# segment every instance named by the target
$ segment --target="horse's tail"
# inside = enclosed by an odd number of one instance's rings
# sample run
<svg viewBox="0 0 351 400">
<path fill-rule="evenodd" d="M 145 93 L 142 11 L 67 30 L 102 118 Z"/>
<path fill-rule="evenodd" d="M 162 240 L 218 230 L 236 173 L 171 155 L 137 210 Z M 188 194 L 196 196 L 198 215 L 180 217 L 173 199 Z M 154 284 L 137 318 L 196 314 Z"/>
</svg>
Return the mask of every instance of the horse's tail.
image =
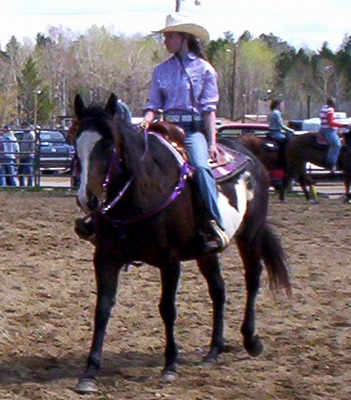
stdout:
<svg viewBox="0 0 351 400">
<path fill-rule="evenodd" d="M 270 290 L 279 291 L 280 287 L 284 289 L 288 297 L 292 297 L 292 290 L 289 275 L 289 269 L 286 256 L 280 240 L 279 238 L 272 228 L 266 224 L 260 231 L 261 239 L 261 254 L 268 273 Z"/>
</svg>

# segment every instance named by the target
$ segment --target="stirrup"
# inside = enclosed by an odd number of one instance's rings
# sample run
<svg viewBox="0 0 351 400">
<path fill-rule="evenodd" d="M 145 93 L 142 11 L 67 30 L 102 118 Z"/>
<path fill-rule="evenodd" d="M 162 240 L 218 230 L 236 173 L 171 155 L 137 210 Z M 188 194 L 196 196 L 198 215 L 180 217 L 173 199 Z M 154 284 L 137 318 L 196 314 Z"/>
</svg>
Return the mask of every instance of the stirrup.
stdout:
<svg viewBox="0 0 351 400">
<path fill-rule="evenodd" d="M 216 239 L 218 239 L 218 248 L 219 250 L 223 250 L 229 246 L 230 239 L 229 238 L 227 234 L 218 224 L 215 220 L 211 220 L 210 223 L 212 229 L 216 236 Z"/>
</svg>

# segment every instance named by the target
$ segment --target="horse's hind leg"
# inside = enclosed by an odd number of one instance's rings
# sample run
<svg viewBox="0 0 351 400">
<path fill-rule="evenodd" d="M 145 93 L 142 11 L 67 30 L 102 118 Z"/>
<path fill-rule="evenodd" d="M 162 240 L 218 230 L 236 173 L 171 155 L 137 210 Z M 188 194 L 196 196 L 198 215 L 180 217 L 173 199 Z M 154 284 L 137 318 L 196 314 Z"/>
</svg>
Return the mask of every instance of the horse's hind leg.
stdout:
<svg viewBox="0 0 351 400">
<path fill-rule="evenodd" d="M 283 179 L 280 191 L 279 196 L 280 201 L 284 203 L 286 202 L 286 198 L 285 195 L 290 183 L 292 179 L 288 172 L 286 171 Z"/>
<path fill-rule="evenodd" d="M 309 177 L 307 175 L 305 169 L 299 173 L 298 176 L 298 181 L 307 201 L 311 202 L 312 203 L 317 203 L 317 198 L 313 180 Z M 307 186 L 309 186 L 310 190 L 307 189 Z"/>
<path fill-rule="evenodd" d="M 218 255 L 212 254 L 203 257 L 197 260 L 198 266 L 207 283 L 209 292 L 213 306 L 213 320 L 212 337 L 210 345 L 210 349 L 204 360 L 209 363 L 212 363 L 217 361 L 219 355 L 224 351 L 225 343 L 223 334 L 224 324 L 224 308 L 226 296 L 225 293 L 225 283 L 221 273 Z"/>
<path fill-rule="evenodd" d="M 114 260 L 107 260 L 102 257 L 100 260 L 96 253 L 94 261 L 97 290 L 97 301 L 95 309 L 94 328 L 93 339 L 87 361 L 87 365 L 84 374 L 79 380 L 74 390 L 79 393 L 90 393 L 99 391 L 96 384 L 96 375 L 100 368 L 103 344 L 105 333 L 112 309 L 115 303 L 119 273 L 122 266 L 118 266 Z"/>
<path fill-rule="evenodd" d="M 242 236 L 237 238 L 237 243 L 239 252 L 244 265 L 245 273 L 246 295 L 246 303 L 243 321 L 241 327 L 241 332 L 243 336 L 243 343 L 246 350 L 251 356 L 257 356 L 262 352 L 263 348 L 260 338 L 255 331 L 255 304 L 257 295 L 260 285 L 260 279 L 262 271 L 262 265 L 260 257 L 259 246 L 257 242 L 257 238 L 250 241 L 244 239 Z"/>
<path fill-rule="evenodd" d="M 176 379 L 177 374 L 176 367 L 178 356 L 178 351 L 175 339 L 174 332 L 175 323 L 177 315 L 176 304 L 176 298 L 177 290 L 180 274 L 180 263 L 165 264 L 160 270 L 161 274 L 162 290 L 159 306 L 159 311 L 165 326 L 166 343 L 165 350 L 165 365 L 162 374 L 162 378 L 167 381 Z"/>
<path fill-rule="evenodd" d="M 346 203 L 351 204 L 350 184 L 351 180 L 351 175 L 348 171 L 344 171 L 344 184 L 345 192 L 344 203 Z"/>
</svg>

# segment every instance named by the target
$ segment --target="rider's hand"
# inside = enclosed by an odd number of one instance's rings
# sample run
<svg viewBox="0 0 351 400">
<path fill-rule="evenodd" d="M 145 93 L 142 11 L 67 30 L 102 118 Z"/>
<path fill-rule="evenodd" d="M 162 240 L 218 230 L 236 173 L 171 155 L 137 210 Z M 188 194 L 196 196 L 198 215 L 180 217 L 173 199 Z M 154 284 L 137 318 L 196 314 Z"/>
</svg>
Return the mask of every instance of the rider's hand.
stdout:
<svg viewBox="0 0 351 400">
<path fill-rule="evenodd" d="M 140 129 L 144 131 L 144 130 L 148 130 L 149 126 L 150 123 L 145 119 L 143 119 L 140 123 L 139 125 Z"/>
<path fill-rule="evenodd" d="M 209 148 L 210 156 L 211 160 L 213 160 L 213 162 L 217 162 L 218 160 L 218 155 L 219 153 L 217 147 L 215 143 L 214 143 L 212 144 L 211 144 Z"/>
</svg>

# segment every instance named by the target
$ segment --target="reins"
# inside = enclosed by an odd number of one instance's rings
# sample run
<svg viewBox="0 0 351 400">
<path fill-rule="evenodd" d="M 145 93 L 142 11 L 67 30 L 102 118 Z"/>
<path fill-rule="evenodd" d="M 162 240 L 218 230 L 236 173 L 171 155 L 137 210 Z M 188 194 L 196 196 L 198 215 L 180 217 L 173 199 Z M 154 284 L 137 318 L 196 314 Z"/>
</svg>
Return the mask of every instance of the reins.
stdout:
<svg viewBox="0 0 351 400">
<path fill-rule="evenodd" d="M 162 203 L 153 210 L 145 214 L 140 214 L 133 217 L 121 220 L 110 217 L 108 214 L 118 203 L 123 197 L 135 178 L 131 177 L 126 183 L 121 190 L 119 190 L 114 199 L 107 204 L 105 204 L 107 197 L 108 186 L 110 185 L 114 170 L 121 171 L 117 158 L 115 149 L 112 151 L 110 164 L 103 185 L 103 194 L 100 201 L 102 207 L 98 211 L 115 226 L 130 224 L 149 218 L 159 213 L 173 202 L 177 198 L 184 188 L 186 180 L 192 173 L 192 167 L 182 159 L 178 152 L 174 149 L 172 145 L 170 144 L 157 134 L 151 133 L 157 137 L 171 152 L 175 156 L 177 163 L 181 166 L 177 185 L 176 186 L 170 196 Z M 141 159 L 144 159 L 148 151 L 148 137 L 149 133 L 145 129 L 143 133 L 145 146 L 144 152 Z"/>
</svg>

